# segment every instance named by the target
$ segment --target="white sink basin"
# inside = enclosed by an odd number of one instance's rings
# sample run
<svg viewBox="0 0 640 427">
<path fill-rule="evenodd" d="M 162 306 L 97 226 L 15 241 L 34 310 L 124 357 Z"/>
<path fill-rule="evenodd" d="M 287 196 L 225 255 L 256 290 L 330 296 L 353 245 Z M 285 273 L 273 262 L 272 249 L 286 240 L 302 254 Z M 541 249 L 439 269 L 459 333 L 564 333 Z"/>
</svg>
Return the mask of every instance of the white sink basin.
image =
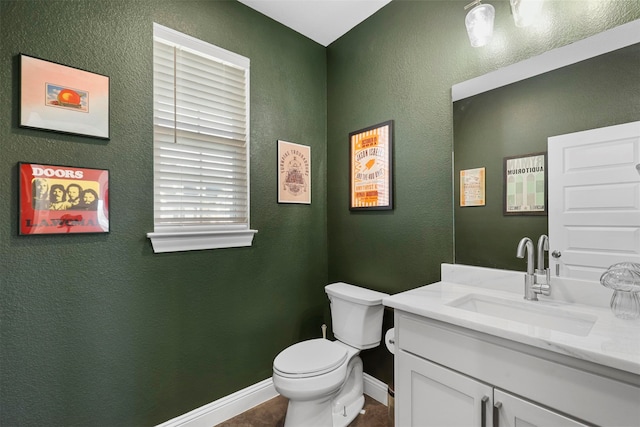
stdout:
<svg viewBox="0 0 640 427">
<path fill-rule="evenodd" d="M 524 324 L 553 330 L 580 336 L 588 335 L 597 318 L 586 314 L 569 312 L 560 308 L 545 306 L 537 302 L 519 302 L 490 296 L 475 294 L 470 294 L 451 302 L 447 305 L 460 309 Z"/>
</svg>

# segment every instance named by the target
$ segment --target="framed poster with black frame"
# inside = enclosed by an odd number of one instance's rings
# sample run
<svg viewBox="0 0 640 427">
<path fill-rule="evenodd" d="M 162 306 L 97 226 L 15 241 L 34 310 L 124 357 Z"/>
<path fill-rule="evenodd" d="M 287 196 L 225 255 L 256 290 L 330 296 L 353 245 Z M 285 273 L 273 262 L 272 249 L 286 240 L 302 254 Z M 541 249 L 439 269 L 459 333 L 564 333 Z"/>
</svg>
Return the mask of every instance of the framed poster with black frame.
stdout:
<svg viewBox="0 0 640 427">
<path fill-rule="evenodd" d="M 109 101 L 110 79 L 106 76 L 26 55 L 20 54 L 21 75 L 20 92 L 20 126 L 24 127 L 109 140 Z"/>
<path fill-rule="evenodd" d="M 503 198 L 504 206 L 504 215 L 547 215 L 547 169 L 546 152 L 523 155 L 504 157 L 504 172 L 503 181 L 504 194 Z"/>
<path fill-rule="evenodd" d="M 349 133 L 350 160 L 350 200 L 349 209 L 353 211 L 382 210 L 393 210 L 393 119 L 385 122 Z"/>
<path fill-rule="evenodd" d="M 109 170 L 100 169 L 31 163 L 18 163 L 19 199 L 19 235 L 98 233 L 108 233 L 110 228 L 109 211 Z"/>
</svg>

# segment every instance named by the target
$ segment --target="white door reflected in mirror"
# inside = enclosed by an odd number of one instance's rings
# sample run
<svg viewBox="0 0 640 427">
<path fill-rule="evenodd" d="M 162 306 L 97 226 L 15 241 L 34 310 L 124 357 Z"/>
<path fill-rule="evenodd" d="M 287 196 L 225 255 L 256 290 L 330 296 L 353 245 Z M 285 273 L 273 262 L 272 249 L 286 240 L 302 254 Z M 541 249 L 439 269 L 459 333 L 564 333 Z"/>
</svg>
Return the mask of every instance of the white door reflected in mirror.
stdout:
<svg viewBox="0 0 640 427">
<path fill-rule="evenodd" d="M 557 136 L 548 139 L 549 230 L 550 252 L 562 253 L 561 257 L 550 257 L 550 268 L 555 275 L 590 280 L 599 280 L 601 275 L 611 265 L 621 261 L 640 262 L 640 179 L 635 166 L 640 163 L 640 121 L 620 125 Z"/>
</svg>

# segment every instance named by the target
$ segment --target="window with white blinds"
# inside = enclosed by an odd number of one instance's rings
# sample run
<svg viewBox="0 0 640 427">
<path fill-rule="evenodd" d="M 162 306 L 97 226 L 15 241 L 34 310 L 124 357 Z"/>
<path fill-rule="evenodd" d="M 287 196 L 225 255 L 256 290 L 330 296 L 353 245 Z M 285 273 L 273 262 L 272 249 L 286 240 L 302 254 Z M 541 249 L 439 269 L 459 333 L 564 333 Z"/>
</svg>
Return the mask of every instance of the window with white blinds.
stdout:
<svg viewBox="0 0 640 427">
<path fill-rule="evenodd" d="M 154 23 L 153 72 L 154 108 L 154 232 L 149 234 L 155 252 L 249 246 L 256 230 L 249 230 L 249 59 Z"/>
</svg>

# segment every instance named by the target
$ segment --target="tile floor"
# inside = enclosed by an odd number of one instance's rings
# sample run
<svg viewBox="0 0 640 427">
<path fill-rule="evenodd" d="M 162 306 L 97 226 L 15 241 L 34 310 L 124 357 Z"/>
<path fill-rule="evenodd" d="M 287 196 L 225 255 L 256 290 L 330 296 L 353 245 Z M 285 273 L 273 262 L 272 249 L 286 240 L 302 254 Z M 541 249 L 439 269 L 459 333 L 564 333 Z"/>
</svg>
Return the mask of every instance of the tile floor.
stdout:
<svg viewBox="0 0 640 427">
<path fill-rule="evenodd" d="M 253 408 L 231 419 L 219 424 L 214 427 L 283 427 L 288 400 L 282 396 L 278 396 Z M 364 414 L 358 415 L 348 427 L 388 427 L 393 425 L 389 421 L 389 412 L 387 406 L 380 403 L 365 394 Z"/>
</svg>

